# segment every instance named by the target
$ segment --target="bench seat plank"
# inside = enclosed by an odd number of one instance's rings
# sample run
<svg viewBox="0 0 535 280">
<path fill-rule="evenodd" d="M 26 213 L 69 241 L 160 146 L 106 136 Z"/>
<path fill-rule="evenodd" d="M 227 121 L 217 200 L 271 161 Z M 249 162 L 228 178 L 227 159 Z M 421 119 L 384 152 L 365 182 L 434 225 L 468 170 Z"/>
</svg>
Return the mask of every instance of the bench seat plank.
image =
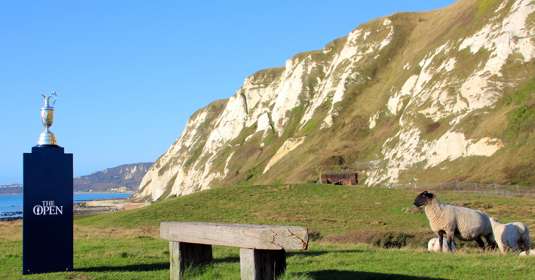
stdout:
<svg viewBox="0 0 535 280">
<path fill-rule="evenodd" d="M 306 250 L 308 246 L 308 236 L 307 229 L 302 227 L 288 226 L 266 225 L 227 224 L 192 222 L 162 222 L 160 228 L 160 237 L 169 241 L 216 245 L 263 250 Z"/>
</svg>

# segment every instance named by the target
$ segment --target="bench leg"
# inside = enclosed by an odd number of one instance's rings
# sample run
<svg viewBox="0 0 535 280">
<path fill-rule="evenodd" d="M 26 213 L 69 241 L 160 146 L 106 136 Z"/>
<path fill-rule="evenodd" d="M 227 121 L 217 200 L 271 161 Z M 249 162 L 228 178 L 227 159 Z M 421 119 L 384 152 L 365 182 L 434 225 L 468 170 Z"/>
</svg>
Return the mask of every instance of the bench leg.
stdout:
<svg viewBox="0 0 535 280">
<path fill-rule="evenodd" d="M 170 262 L 170 280 L 179 280 L 183 279 L 183 275 L 184 271 L 187 267 L 192 267 L 204 264 L 210 263 L 213 259 L 212 254 L 212 245 L 195 244 L 182 242 L 174 242 L 169 242 Z"/>
<path fill-rule="evenodd" d="M 274 280 L 283 274 L 286 268 L 286 255 L 284 250 L 261 250 L 241 248 L 240 251 L 240 266 L 241 280 Z"/>
</svg>

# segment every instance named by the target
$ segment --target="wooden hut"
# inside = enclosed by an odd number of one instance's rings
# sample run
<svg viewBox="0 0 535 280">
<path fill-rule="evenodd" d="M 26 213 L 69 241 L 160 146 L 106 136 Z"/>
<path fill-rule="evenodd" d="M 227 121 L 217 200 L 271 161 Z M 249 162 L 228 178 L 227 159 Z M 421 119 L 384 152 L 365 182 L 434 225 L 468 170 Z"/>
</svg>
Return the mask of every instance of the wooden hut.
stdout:
<svg viewBox="0 0 535 280">
<path fill-rule="evenodd" d="M 354 172 L 331 172 L 327 173 L 321 174 L 320 179 L 320 183 L 324 184 L 345 185 L 357 185 L 358 183 L 358 173 Z"/>
</svg>

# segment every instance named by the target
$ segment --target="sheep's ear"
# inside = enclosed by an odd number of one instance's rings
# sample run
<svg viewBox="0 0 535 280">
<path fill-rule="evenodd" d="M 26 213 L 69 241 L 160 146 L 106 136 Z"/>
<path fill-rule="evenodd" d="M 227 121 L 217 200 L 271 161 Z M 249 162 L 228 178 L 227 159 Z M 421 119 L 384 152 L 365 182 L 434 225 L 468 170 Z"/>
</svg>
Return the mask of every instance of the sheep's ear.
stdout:
<svg viewBox="0 0 535 280">
<path fill-rule="evenodd" d="M 426 191 L 425 194 L 425 196 L 431 199 L 434 198 L 434 194 Z"/>
</svg>

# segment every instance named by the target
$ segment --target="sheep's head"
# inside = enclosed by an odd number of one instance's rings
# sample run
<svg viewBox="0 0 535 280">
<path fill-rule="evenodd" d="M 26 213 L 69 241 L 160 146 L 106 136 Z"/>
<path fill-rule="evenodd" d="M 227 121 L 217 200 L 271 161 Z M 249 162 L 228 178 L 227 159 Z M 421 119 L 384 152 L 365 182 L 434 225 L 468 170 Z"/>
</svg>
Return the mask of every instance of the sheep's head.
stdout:
<svg viewBox="0 0 535 280">
<path fill-rule="evenodd" d="M 435 195 L 434 194 L 427 191 L 425 191 L 421 193 L 415 198 L 414 204 L 416 207 L 420 207 L 429 204 L 435 197 Z"/>
</svg>

